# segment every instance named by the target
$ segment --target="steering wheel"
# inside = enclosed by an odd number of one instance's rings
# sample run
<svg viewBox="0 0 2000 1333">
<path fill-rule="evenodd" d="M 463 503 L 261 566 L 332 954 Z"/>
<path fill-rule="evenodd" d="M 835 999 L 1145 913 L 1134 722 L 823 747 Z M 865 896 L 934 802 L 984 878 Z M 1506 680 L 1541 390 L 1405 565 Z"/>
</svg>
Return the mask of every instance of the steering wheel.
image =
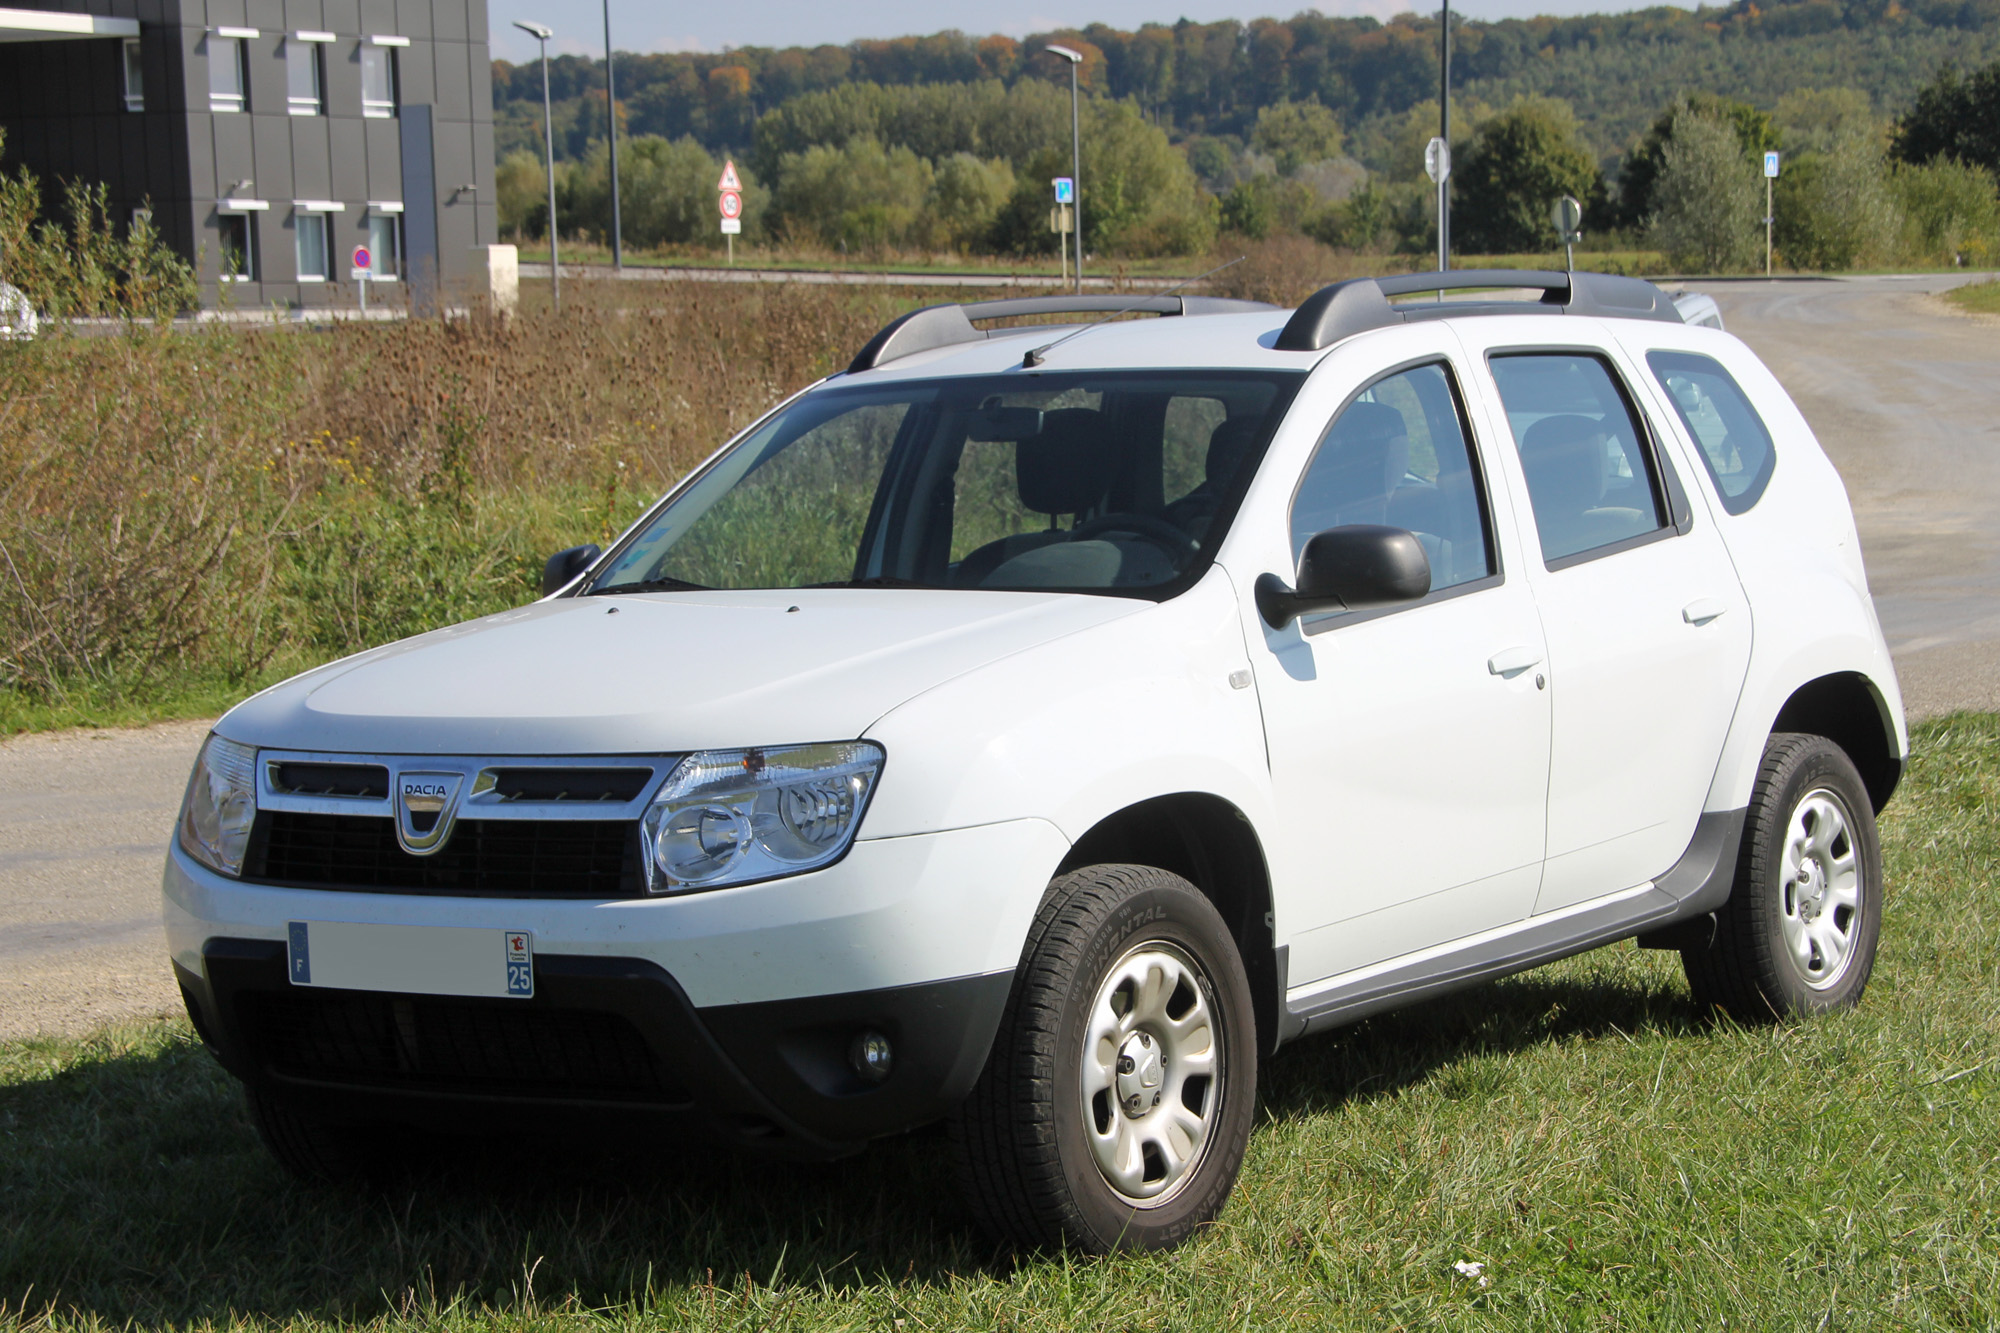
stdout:
<svg viewBox="0 0 2000 1333">
<path fill-rule="evenodd" d="M 1162 547 L 1177 558 L 1197 553 L 1200 549 L 1197 540 L 1168 520 L 1139 513 L 1126 512 L 1105 514 L 1077 526 L 1068 534 L 1071 541 L 1087 540 L 1107 532 L 1126 532 L 1142 538 Z"/>
</svg>

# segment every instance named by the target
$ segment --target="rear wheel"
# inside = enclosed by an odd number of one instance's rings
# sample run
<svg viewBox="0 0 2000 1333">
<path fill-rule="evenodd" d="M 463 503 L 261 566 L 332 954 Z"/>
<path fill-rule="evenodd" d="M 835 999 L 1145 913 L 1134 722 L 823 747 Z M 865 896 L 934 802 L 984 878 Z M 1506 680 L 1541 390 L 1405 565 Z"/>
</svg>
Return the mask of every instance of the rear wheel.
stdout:
<svg viewBox="0 0 2000 1333">
<path fill-rule="evenodd" d="M 1846 753 L 1822 736 L 1780 733 L 1769 740 L 1750 804 L 1736 878 L 1728 903 L 1716 913 L 1716 933 L 1708 947 L 1683 949 L 1683 963 L 1698 1003 L 1723 1009 L 1742 1023 L 1768 1022 L 1849 1007 L 1858 1002 L 1871 972 L 1879 934 L 1882 896 L 1881 858 L 1872 805 L 1860 776 Z"/>
<path fill-rule="evenodd" d="M 1213 906 L 1188 881 L 1153 867 L 1107 864 L 1079 870 L 1053 883 L 1038 914 L 984 1073 L 953 1119 L 953 1138 L 967 1204 L 996 1239 L 1024 1247 L 1071 1247 L 1092 1253 L 1172 1247 L 1220 1214 L 1240 1168 L 1254 1111 L 1257 1053 L 1248 983 L 1233 940 Z"/>
</svg>

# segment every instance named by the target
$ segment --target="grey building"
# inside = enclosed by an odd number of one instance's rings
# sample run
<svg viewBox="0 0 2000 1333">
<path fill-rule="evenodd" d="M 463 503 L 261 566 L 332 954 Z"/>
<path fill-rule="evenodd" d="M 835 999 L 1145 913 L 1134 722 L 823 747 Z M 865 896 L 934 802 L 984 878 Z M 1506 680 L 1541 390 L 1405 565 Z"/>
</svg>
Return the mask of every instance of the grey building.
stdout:
<svg viewBox="0 0 2000 1333">
<path fill-rule="evenodd" d="M 29 167 L 42 180 L 45 206 L 57 205 L 63 181 L 103 182 L 121 223 L 144 207 L 167 242 L 197 267 L 205 304 L 322 306 L 353 303 L 352 263 L 356 247 L 367 247 L 376 278 L 427 302 L 434 292 L 477 287 L 487 275 L 479 248 L 497 240 L 486 0 L 26 0 L 0 11 L 0 113 L 6 168 Z"/>
</svg>

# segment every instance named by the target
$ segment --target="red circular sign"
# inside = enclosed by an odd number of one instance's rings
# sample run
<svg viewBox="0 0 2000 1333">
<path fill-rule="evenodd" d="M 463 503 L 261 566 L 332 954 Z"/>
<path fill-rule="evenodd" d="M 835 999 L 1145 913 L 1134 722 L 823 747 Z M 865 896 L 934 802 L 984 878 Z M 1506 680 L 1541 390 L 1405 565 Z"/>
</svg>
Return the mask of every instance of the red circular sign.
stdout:
<svg viewBox="0 0 2000 1333">
<path fill-rule="evenodd" d="M 736 219 L 741 217 L 743 206 L 741 194 L 736 191 L 722 191 L 719 196 L 720 215 L 725 219 Z"/>
<path fill-rule="evenodd" d="M 372 268 L 372 256 L 366 246 L 357 246 L 354 250 L 352 256 L 352 266 L 357 269 L 366 270 Z"/>
</svg>

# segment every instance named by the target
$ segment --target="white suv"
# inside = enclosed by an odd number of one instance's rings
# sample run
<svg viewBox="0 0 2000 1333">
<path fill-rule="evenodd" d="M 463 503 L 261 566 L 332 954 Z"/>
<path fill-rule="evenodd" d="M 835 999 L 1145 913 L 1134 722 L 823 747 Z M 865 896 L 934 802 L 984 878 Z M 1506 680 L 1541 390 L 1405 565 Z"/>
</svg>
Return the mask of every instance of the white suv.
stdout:
<svg viewBox="0 0 2000 1333">
<path fill-rule="evenodd" d="M 889 325 L 841 372 L 785 401 L 693 472 L 614 545 L 555 556 L 542 602 L 353 656 L 261 693 L 220 720 L 197 762 L 163 882 L 172 958 L 197 1029 L 246 1087 L 269 1147 L 295 1172 L 339 1176 L 408 1149 L 405 1128 L 580 1122 L 593 1134 L 688 1130 L 780 1153 L 826 1157 L 948 1118 L 969 1209 L 1004 1240 L 1096 1250 L 1174 1245 L 1222 1209 L 1247 1146 L 1261 1058 L 1300 1035 L 1626 938 L 1681 952 L 1697 1001 L 1754 1022 L 1852 1005 L 1870 976 L 1883 896 L 1875 818 L 1904 765 L 1907 730 L 1842 483 L 1779 382 L 1734 336 L 1685 324 L 1651 284 L 1588 274 L 1458 272 L 1339 283 L 1292 311 L 1200 298 L 1059 297 L 924 308 Z M 973 320 L 1136 308 L 1175 318 L 978 331 Z M 1536 299 L 1431 300 L 1443 286 L 1539 293 Z"/>
</svg>

